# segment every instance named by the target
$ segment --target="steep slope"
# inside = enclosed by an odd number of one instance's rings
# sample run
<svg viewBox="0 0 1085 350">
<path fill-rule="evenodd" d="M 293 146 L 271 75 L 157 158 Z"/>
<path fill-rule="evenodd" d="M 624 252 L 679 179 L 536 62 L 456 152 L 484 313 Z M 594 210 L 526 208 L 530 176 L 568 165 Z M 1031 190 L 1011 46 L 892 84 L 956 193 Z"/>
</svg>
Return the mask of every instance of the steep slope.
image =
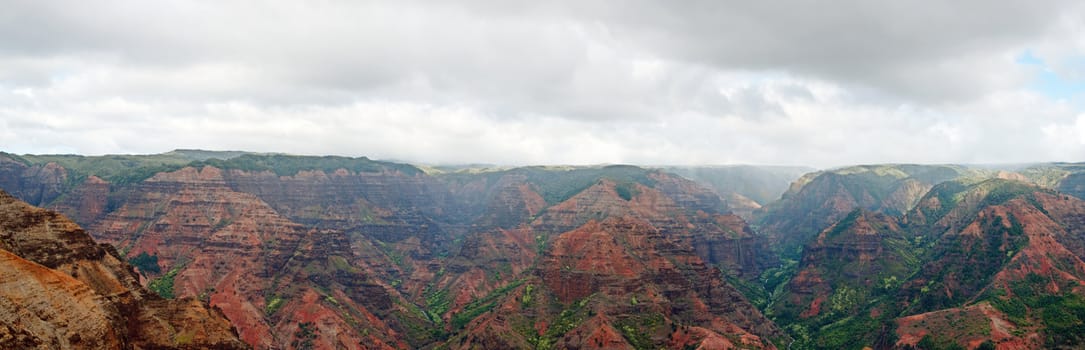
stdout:
<svg viewBox="0 0 1085 350">
<path fill-rule="evenodd" d="M 725 193 L 720 195 L 721 197 L 727 207 L 731 212 L 745 220 L 754 220 L 754 213 L 758 211 L 763 207 L 760 203 L 756 202 L 749 198 L 736 193 Z"/>
<path fill-rule="evenodd" d="M 547 182 L 569 180 L 513 171 L 497 177 L 458 177 L 454 193 L 474 192 L 485 204 L 458 252 L 441 263 L 448 269 L 437 275 L 424 291 L 426 308 L 443 321 L 452 338 L 448 344 L 455 347 L 467 344 L 489 348 L 567 346 L 589 339 L 593 342 L 629 345 L 621 334 L 630 334 L 632 328 L 610 332 L 615 325 L 598 317 L 587 323 L 600 325 L 591 329 L 569 326 L 549 327 L 554 322 L 570 322 L 577 317 L 586 317 L 589 307 L 565 307 L 554 303 L 570 302 L 559 293 L 540 287 L 545 254 L 556 246 L 579 238 L 558 238 L 565 233 L 591 223 L 618 218 L 646 221 L 661 236 L 684 249 L 682 254 L 694 253 L 712 259 L 711 264 L 727 268 L 730 275 L 756 275 L 763 264 L 758 253 L 765 250 L 762 240 L 737 216 L 723 214 L 718 197 L 691 182 L 663 173 L 620 167 L 615 172 L 587 170 L 598 178 L 580 177 L 579 170 L 559 170 L 574 173 L 573 178 L 593 181 L 576 193 L 547 208 L 540 192 L 548 188 L 577 188 L 581 185 L 561 185 Z M 533 316 L 512 320 L 505 313 L 511 308 L 528 308 L 533 310 L 519 310 Z M 621 280 L 599 281 L 598 288 L 623 288 Z M 504 222 L 493 222 L 494 212 L 520 218 L 518 223 L 506 217 Z M 724 339 L 712 332 L 699 331 L 697 338 Z M 735 309 L 756 313 L 756 308 L 744 301 Z M 632 316 L 623 308 L 610 312 L 624 319 Z M 629 250 L 639 254 L 650 247 L 636 246 Z M 708 277 L 725 286 L 720 275 Z M 629 303 L 628 296 L 623 296 L 621 304 Z M 510 331 L 521 335 L 509 338 Z M 546 306 L 536 312 L 532 308 Z"/>
<path fill-rule="evenodd" d="M 154 258 L 161 273 L 148 272 L 152 287 L 167 295 L 201 297 L 220 307 L 241 332 L 242 339 L 258 348 L 282 347 L 295 343 L 298 334 L 305 334 L 304 340 L 319 347 L 355 347 L 366 343 L 381 347 L 402 345 L 389 324 L 382 319 L 397 311 L 392 304 L 396 292 L 372 276 L 380 274 L 356 263 L 357 259 L 346 233 L 306 228 L 285 218 L 256 196 L 230 190 L 221 169 L 205 165 L 201 170 L 190 167 L 168 173 L 161 173 L 135 186 L 123 205 L 103 219 L 93 230 L 101 239 L 123 248 L 131 258 L 144 254 Z M 378 254 L 371 254 L 369 264 L 380 266 L 393 265 Z"/>
<path fill-rule="evenodd" d="M 992 179 L 983 181 L 947 182 L 934 186 L 907 215 L 898 220 L 882 214 L 856 210 L 826 228 L 805 247 L 795 276 L 784 285 L 767 312 L 797 340 L 792 345 L 801 348 L 882 348 L 901 347 L 940 348 L 992 346 L 999 348 L 1079 348 L 1085 340 L 1078 335 L 1085 330 L 1085 229 L 1085 203 L 1073 197 L 1015 180 Z"/>
<path fill-rule="evenodd" d="M 1081 199 L 1085 199 L 1085 163 L 1049 163 L 1029 166 L 1022 169 L 1014 169 L 1028 179 L 1028 181 L 1035 183 L 1040 186 L 1058 191 Z"/>
<path fill-rule="evenodd" d="M 673 243 L 647 221 L 630 218 L 611 217 L 601 222 L 592 220 L 580 227 L 556 236 L 541 258 L 535 273 L 513 284 L 487 306 L 499 311 L 484 314 L 466 324 L 466 332 L 450 341 L 454 348 L 486 347 L 589 348 L 645 348 L 697 346 L 739 346 L 747 348 L 775 348 L 769 340 L 784 340 L 783 333 L 768 321 L 733 288 L 722 281 L 719 270 L 707 266 L 687 247 Z"/>
<path fill-rule="evenodd" d="M 897 313 L 892 306 L 895 290 L 917 270 L 925 246 L 900 227 L 893 217 L 857 209 L 838 222 L 827 228 L 805 247 L 796 275 L 783 287 L 782 291 L 768 311 L 776 322 L 789 326 L 799 337 L 797 347 L 840 348 L 860 347 L 875 344 L 880 333 L 886 332 L 887 317 Z"/>
<path fill-rule="evenodd" d="M 948 182 L 937 185 L 897 224 L 892 218 L 856 210 L 824 231 L 805 248 L 798 274 L 792 279 L 772 307 L 773 315 L 796 337 L 798 346 L 821 348 L 908 347 L 935 348 L 993 346 L 997 348 L 1028 348 L 1079 347 L 1083 342 L 1079 335 L 1085 318 L 1085 279 L 1084 244 L 1085 202 L 1023 182 L 999 179 L 976 182 Z"/>
<path fill-rule="evenodd" d="M 940 250 L 902 290 L 902 296 L 911 300 L 907 305 L 909 312 L 928 312 L 946 308 L 984 307 L 983 303 L 990 303 L 997 312 L 985 312 L 981 324 L 995 324 L 1005 319 L 1018 330 L 1010 337 L 1002 336 L 992 339 L 967 332 L 944 334 L 959 342 L 966 340 L 972 344 L 991 339 L 998 344 L 1014 344 L 1030 348 L 1045 348 L 1065 346 L 1081 346 L 1085 340 L 1079 336 L 1079 326 L 1085 318 L 1085 306 L 1082 302 L 1085 291 L 1085 252 L 1081 248 L 1082 235 L 1078 220 L 1085 212 L 1085 204 L 1074 198 L 1020 183 L 1001 180 L 992 180 L 964 188 L 951 196 L 931 196 L 920 205 L 921 212 L 946 214 L 939 216 L 931 215 L 926 218 L 928 233 L 941 234 Z M 918 341 L 915 326 L 910 329 L 900 330 L 902 343 Z M 946 202 L 957 202 L 950 210 L 945 209 Z M 940 335 L 935 341 L 948 341 Z"/>
<path fill-rule="evenodd" d="M 110 197 L 112 190 L 111 184 L 103 179 L 91 174 L 81 183 L 73 187 L 51 203 L 47 208 L 63 213 L 82 226 L 89 226 L 94 224 L 106 214 L 109 209 Z"/>
<path fill-rule="evenodd" d="M 772 264 L 772 258 L 762 253 L 767 250 L 766 242 L 749 228 L 741 218 L 730 214 L 722 214 L 722 204 L 719 199 L 689 181 L 660 173 L 648 175 L 653 181 L 650 186 L 638 183 L 620 183 L 607 179 L 603 179 L 567 200 L 546 209 L 531 225 L 537 232 L 548 233 L 564 232 L 580 226 L 591 220 L 601 220 L 611 217 L 634 217 L 649 221 L 670 238 L 691 247 L 695 247 L 707 263 L 726 266 L 729 273 L 750 278 L 758 275 L 766 267 Z"/>
<path fill-rule="evenodd" d="M 126 187 L 144 180 L 160 172 L 174 171 L 183 167 L 194 159 L 176 151 L 170 153 L 150 155 L 110 155 L 89 157 L 77 155 L 27 155 L 19 156 L 0 152 L 0 187 L 20 199 L 34 205 L 59 211 L 85 227 L 91 226 L 105 213 L 113 209 L 117 201 L 123 200 L 123 192 Z M 213 158 L 219 156 L 217 152 L 204 151 L 204 156 Z"/>
<path fill-rule="evenodd" d="M 223 180 L 232 191 L 256 196 L 283 217 L 309 228 L 338 231 L 347 235 L 359 258 L 360 264 L 370 264 L 374 276 L 410 295 L 417 295 L 439 269 L 431 265 L 431 260 L 449 252 L 453 243 L 464 235 L 467 220 L 461 208 L 453 204 L 448 188 L 413 166 L 369 160 L 365 158 L 274 156 L 245 155 L 227 161 L 207 163 L 223 170 Z"/>
<path fill-rule="evenodd" d="M 763 233 L 774 242 L 779 251 L 788 256 L 796 257 L 804 244 L 812 239 L 822 230 L 857 208 L 897 216 L 907 213 L 935 184 L 954 179 L 979 179 L 995 176 L 992 171 L 977 170 L 954 166 L 926 165 L 871 165 L 850 167 L 808 174 L 797 180 L 779 201 L 765 207 L 755 214 L 757 223 Z"/>
<path fill-rule="evenodd" d="M 64 192 L 69 182 L 69 172 L 61 166 L 55 163 L 33 164 L 24 158 L 14 155 L 0 152 L 0 188 L 32 205 L 39 206 L 44 206 L 52 202 Z"/>
<path fill-rule="evenodd" d="M 70 349 L 131 348 L 205 348 L 238 349 L 246 348 L 221 312 L 193 299 L 163 300 L 141 287 L 132 268 L 123 262 L 111 246 L 97 244 L 77 225 L 56 213 L 33 207 L 0 190 L 0 314 L 0 348 L 57 348 Z"/>
</svg>

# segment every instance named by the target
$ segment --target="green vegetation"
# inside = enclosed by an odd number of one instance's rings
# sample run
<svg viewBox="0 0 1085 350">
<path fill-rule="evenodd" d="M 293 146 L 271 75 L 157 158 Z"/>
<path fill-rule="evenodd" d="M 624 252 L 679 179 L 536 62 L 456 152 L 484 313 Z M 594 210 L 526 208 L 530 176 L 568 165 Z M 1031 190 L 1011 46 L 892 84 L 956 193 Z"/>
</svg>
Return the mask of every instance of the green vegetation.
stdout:
<svg viewBox="0 0 1085 350">
<path fill-rule="evenodd" d="M 991 293 L 989 299 L 993 306 L 1006 314 L 1010 321 L 1022 326 L 1039 323 L 1042 327 L 1046 348 L 1080 348 L 1085 346 L 1085 297 L 1068 292 L 1064 293 L 1052 293 L 1047 291 L 1047 285 L 1052 281 L 1041 275 L 1030 273 L 1022 280 L 1013 282 L 1009 287 L 1012 297 L 1000 292 Z M 1071 285 L 1063 285 L 1061 290 L 1070 290 Z"/>
<path fill-rule="evenodd" d="M 216 290 L 212 287 L 207 287 L 197 295 L 197 299 L 203 302 L 208 303 L 210 302 L 210 298 L 211 296 L 215 291 Z"/>
<path fill-rule="evenodd" d="M 451 300 L 448 296 L 448 290 L 440 289 L 436 291 L 432 285 L 426 288 L 424 293 L 426 304 L 425 313 L 428 318 L 439 326 L 443 324 L 442 315 L 448 311 L 451 305 Z"/>
<path fill-rule="evenodd" d="M 661 314 L 655 313 L 651 313 L 646 315 L 635 315 L 626 317 L 619 319 L 614 323 L 616 327 L 626 340 L 631 345 L 636 349 L 655 349 L 659 348 L 661 344 L 657 344 L 652 341 L 651 335 L 658 332 L 664 325 L 665 317 Z"/>
<path fill-rule="evenodd" d="M 959 200 L 958 194 L 968 189 L 964 184 L 958 181 L 948 181 L 936 185 L 929 191 L 926 197 L 933 197 L 937 198 L 939 204 L 939 208 L 921 208 L 924 215 L 928 218 L 929 222 L 934 222 L 946 215 L 951 210 L 956 207 Z"/>
<path fill-rule="evenodd" d="M 917 235 L 910 238 L 900 236 L 894 237 L 885 237 L 881 243 L 892 252 L 894 256 L 900 259 L 900 267 L 905 267 L 909 270 L 896 270 L 890 273 L 895 277 L 898 276 L 902 279 L 906 277 L 912 272 L 911 269 L 918 268 L 923 262 L 922 258 L 936 245 L 936 240 Z"/>
<path fill-rule="evenodd" d="M 534 289 L 534 285 L 528 284 L 525 288 L 525 290 L 521 298 L 521 306 L 525 308 L 532 306 L 532 293 Z"/>
<path fill-rule="evenodd" d="M 213 225 L 214 230 L 219 230 L 231 224 L 233 220 L 229 218 L 225 218 L 223 219 L 218 221 Z"/>
<path fill-rule="evenodd" d="M 15 161 L 21 164 L 28 166 L 32 165 L 32 163 L 28 160 L 18 155 L 1 151 L 0 152 L 0 157 L 5 157 Z"/>
<path fill-rule="evenodd" d="M 983 218 L 979 219 L 983 235 L 979 237 L 964 235 L 951 236 L 941 241 L 942 247 L 935 260 L 943 262 L 924 272 L 923 277 L 929 281 L 924 290 L 915 291 L 914 285 L 910 292 L 917 298 L 909 311 L 915 313 L 925 312 L 963 305 L 972 296 L 979 292 L 990 282 L 991 278 L 1011 260 L 1014 252 L 1018 252 L 1028 243 L 1028 238 L 1024 235 L 1022 226 L 1013 216 L 1009 215 L 1010 227 L 1005 226 L 1000 215 L 991 219 Z M 937 293 L 928 293 L 929 290 L 944 290 L 947 283 L 953 286 L 954 294 L 950 297 Z M 947 276 L 951 276 L 952 280 L 946 281 Z"/>
<path fill-rule="evenodd" d="M 1045 345 L 1051 348 L 1059 348 L 1080 347 L 1085 344 L 1085 298 L 1079 295 L 1067 294 L 1044 300 L 1037 304 L 1036 308 L 1041 308 L 1040 319 L 1045 327 L 1044 332 L 1047 337 Z"/>
<path fill-rule="evenodd" d="M 174 336 L 174 345 L 190 345 L 193 341 L 195 336 L 194 331 L 188 331 L 186 332 L 179 333 Z"/>
<path fill-rule="evenodd" d="M 518 287 L 526 281 L 522 279 L 512 282 L 500 288 L 498 288 L 482 298 L 473 301 L 464 307 L 462 311 L 453 315 L 451 321 L 452 329 L 455 330 L 461 329 L 472 320 L 494 308 L 500 300 L 500 298 L 508 294 L 508 292 Z"/>
<path fill-rule="evenodd" d="M 840 169 L 830 172 L 831 174 L 843 177 L 837 180 L 855 198 L 861 198 L 865 195 L 872 197 L 876 203 L 880 203 L 905 184 L 906 180 L 911 180 L 929 184 L 936 184 L 960 178 L 977 176 L 978 171 L 955 166 L 898 164 L 896 165 L 883 165 L 857 166 Z M 876 208 L 890 215 L 901 215 L 910 208 L 906 207 L 887 207 L 883 208 Z"/>
<path fill-rule="evenodd" d="M 539 234 L 535 236 L 536 253 L 540 255 L 545 252 L 548 242 L 548 236 Z"/>
<path fill-rule="evenodd" d="M 333 269 L 332 274 L 335 271 L 342 271 L 350 273 L 357 273 L 359 272 L 357 268 L 350 264 L 347 258 L 342 256 L 334 255 L 328 257 L 327 260 L 330 264 L 330 267 Z"/>
<path fill-rule="evenodd" d="M 358 173 L 365 172 L 398 171 L 408 175 L 416 175 L 423 174 L 421 170 L 411 165 L 371 160 L 364 157 L 355 158 L 331 156 L 318 157 L 314 156 L 300 156 L 277 154 L 259 154 L 231 151 L 226 152 L 193 150 L 176 150 L 168 153 L 147 155 L 115 155 L 93 156 L 69 155 L 26 155 L 20 156 L 4 153 L 7 157 L 29 166 L 56 163 L 68 170 L 69 174 L 67 186 L 73 187 L 82 183 L 91 175 L 100 177 L 115 186 L 121 187 L 143 181 L 158 173 L 175 171 L 188 166 L 199 168 L 208 165 L 224 169 L 235 169 L 251 171 L 271 171 L 281 176 L 293 175 L 303 170 L 320 170 L 328 172 L 344 169 Z"/>
<path fill-rule="evenodd" d="M 772 288 L 771 303 L 763 310 L 779 325 L 796 341 L 790 346 L 794 349 L 857 349 L 883 341 L 893 333 L 886 328 L 900 313 L 899 304 L 895 302 L 901 287 L 917 272 L 931 243 L 924 239 L 911 236 L 907 231 L 898 228 L 893 219 L 855 209 L 839 220 L 819 243 L 807 246 L 807 253 L 817 257 L 815 264 L 801 264 L 795 260 L 785 260 L 783 266 L 765 271 L 759 280 L 768 288 Z M 823 282 L 826 289 L 816 295 L 791 293 L 784 288 L 797 269 L 813 273 L 806 278 Z M 855 223 L 864 218 L 874 232 L 854 232 Z M 810 310 L 815 298 L 820 300 L 817 314 L 802 314 Z M 750 299 L 755 302 L 763 295 L 756 293 Z M 748 291 L 740 286 L 739 291 Z"/>
<path fill-rule="evenodd" d="M 409 344 L 427 344 L 437 340 L 442 340 L 447 339 L 448 334 L 440 325 L 442 324 L 429 319 L 428 313 L 416 304 L 408 302 L 402 299 L 395 299 L 395 304 L 402 310 L 393 312 L 390 322 L 402 325 L 405 331 L 404 335 Z"/>
<path fill-rule="evenodd" d="M 158 263 L 158 259 L 157 255 L 150 255 L 145 252 L 142 252 L 135 257 L 129 259 L 129 263 L 137 268 L 145 275 L 148 273 L 155 274 L 161 273 L 161 269 Z"/>
<path fill-rule="evenodd" d="M 233 158 L 247 154 L 256 154 L 251 152 L 237 151 L 214 151 L 194 149 L 178 149 L 168 152 L 162 154 L 164 155 L 180 157 L 191 160 L 195 160 L 220 159 L 224 160 Z"/>
<path fill-rule="evenodd" d="M 760 310 L 763 310 L 769 305 L 771 295 L 764 285 L 767 271 L 761 274 L 761 279 L 747 280 L 727 273 L 723 273 L 723 277 L 729 284 L 733 286 L 741 293 L 756 307 Z M 721 272 L 727 270 L 720 267 Z"/>
<path fill-rule="evenodd" d="M 378 240 L 374 240 L 379 249 L 397 266 L 401 269 L 408 272 L 411 267 L 409 263 L 405 258 L 404 254 L 395 249 L 396 248 L 392 245 L 383 241 Z"/>
<path fill-rule="evenodd" d="M 754 220 L 754 227 L 767 228 L 766 232 L 780 239 L 771 248 L 782 258 L 799 260 L 804 244 L 846 214 L 838 212 L 841 207 L 827 204 L 830 197 L 843 198 L 853 202 L 851 208 L 883 213 L 892 216 L 899 216 L 912 209 L 917 199 L 915 191 L 922 186 L 967 177 L 977 176 L 984 172 L 953 166 L 902 165 L 871 165 L 844 168 L 807 174 L 800 178 L 780 200 L 765 205 Z"/>
<path fill-rule="evenodd" d="M 807 346 L 796 346 L 796 348 L 841 349 L 861 349 L 874 343 L 883 327 L 891 321 L 882 317 L 874 318 L 864 315 L 844 317 L 837 321 L 822 327 L 813 332 L 815 334 L 811 343 L 806 344 Z"/>
<path fill-rule="evenodd" d="M 861 209 L 857 209 L 852 211 L 843 219 L 836 223 L 827 235 L 826 234 L 827 238 L 833 238 L 838 236 L 845 231 L 853 226 L 856 221 L 863 213 Z"/>
<path fill-rule="evenodd" d="M 30 164 L 45 164 L 51 162 L 61 165 L 69 171 L 69 186 L 78 185 L 91 175 L 97 176 L 117 186 L 122 186 L 139 182 L 151 177 L 159 172 L 177 170 L 192 161 L 181 156 L 162 154 L 155 155 L 116 155 L 94 156 L 89 157 L 76 155 L 26 155 L 22 157 Z"/>
<path fill-rule="evenodd" d="M 276 295 L 270 298 L 267 302 L 264 310 L 266 315 L 271 315 L 278 311 L 282 307 L 284 303 L 284 299 L 280 295 Z"/>
<path fill-rule="evenodd" d="M 298 324 L 298 329 L 294 335 L 294 339 L 291 343 L 291 345 L 294 349 L 301 350 L 309 350 L 313 349 L 315 338 L 316 340 L 315 327 L 312 322 L 302 322 Z"/>
<path fill-rule="evenodd" d="M 996 178 L 970 182 L 964 181 L 951 181 L 935 185 L 924 198 L 938 198 L 939 208 L 920 208 L 928 223 L 936 222 L 955 208 L 965 205 L 963 218 L 970 218 L 977 212 L 985 207 L 1003 204 L 1010 200 L 1017 198 L 1024 198 L 1042 211 L 1044 210 L 1036 201 L 1032 193 L 1037 192 L 1055 193 L 1051 190 L 1041 188 L 1031 184 L 1017 181 Z"/>
<path fill-rule="evenodd" d="M 1072 174 L 1077 173 L 1083 170 L 1080 165 L 1062 164 L 1057 163 L 1035 166 L 1017 171 L 1032 182 L 1045 188 L 1056 188 L 1065 179 Z"/>
<path fill-rule="evenodd" d="M 604 179 L 609 179 L 625 189 L 618 189 L 620 197 L 628 200 L 636 196 L 634 183 L 651 187 L 655 185 L 655 181 L 649 176 L 656 171 L 633 166 L 623 165 L 613 165 L 601 167 L 548 167 L 540 166 L 524 167 L 483 173 L 465 172 L 450 173 L 437 175 L 451 182 L 468 182 L 477 180 L 480 176 L 486 179 L 487 183 L 492 184 L 497 183 L 500 178 L 507 175 L 524 176 L 549 205 L 560 203 Z"/>
<path fill-rule="evenodd" d="M 966 350 L 963 346 L 959 345 L 955 340 L 943 337 L 936 337 L 929 335 L 926 335 L 917 343 L 916 348 L 922 350 Z"/>
<path fill-rule="evenodd" d="M 616 192 L 620 198 L 627 201 L 632 200 L 632 198 L 639 194 L 639 191 L 636 187 L 635 183 L 628 182 L 617 183 L 615 188 Z"/>
<path fill-rule="evenodd" d="M 1049 190 L 1042 189 L 1033 185 L 1017 181 L 998 179 L 990 179 L 974 186 L 982 190 L 987 189 L 987 194 L 984 199 L 977 207 L 981 208 L 989 206 L 1002 204 L 1012 199 L 1016 198 L 1039 191 L 1046 192 L 1052 192 Z"/>
<path fill-rule="evenodd" d="M 386 171 L 398 171 L 408 175 L 418 175 L 423 174 L 421 170 L 411 165 L 371 160 L 365 157 L 354 158 L 335 156 L 301 156 L 274 154 L 267 155 L 245 154 L 228 160 L 210 159 L 191 163 L 192 166 L 210 165 L 222 169 L 234 169 L 248 171 L 270 171 L 280 176 L 291 176 L 305 170 L 319 170 L 330 173 L 342 168 L 357 173 L 372 173 Z"/>
<path fill-rule="evenodd" d="M 543 335 L 539 335 L 533 331 L 529 332 L 523 332 L 528 341 L 538 349 L 545 350 L 552 349 L 557 340 L 573 329 L 577 327 L 587 318 L 589 310 L 585 307 L 595 295 L 591 295 L 576 302 L 561 311 L 557 319 L 553 321 L 549 327 Z"/>
<path fill-rule="evenodd" d="M 755 283 L 744 283 L 732 284 L 741 292 L 756 306 L 768 316 L 777 313 L 773 306 L 773 301 L 778 300 L 784 294 L 786 285 L 797 270 L 799 261 L 790 259 L 781 259 L 781 263 L 779 266 L 767 269 L 760 275 L 758 280 L 760 287 Z M 728 277 L 728 281 L 742 281 L 741 279 Z"/>
<path fill-rule="evenodd" d="M 940 205 L 922 208 L 922 220 L 893 222 L 904 228 L 903 232 L 889 232 L 875 223 L 876 237 L 848 246 L 848 231 L 865 213 L 859 209 L 846 214 L 826 236 L 833 250 L 815 266 L 799 265 L 808 236 L 783 243 L 781 265 L 766 270 L 755 280 L 723 276 L 794 338 L 795 342 L 775 345 L 792 349 L 815 348 L 849 349 L 893 343 L 893 320 L 903 315 L 989 301 L 1019 327 L 1042 329 L 1047 348 L 1085 346 L 1085 297 L 1047 292 L 1051 277 L 1032 274 L 1002 290 L 994 289 L 978 299 L 974 295 L 990 285 L 990 278 L 1010 262 L 1028 241 L 1022 225 L 1015 216 L 988 216 L 980 220 L 982 236 L 945 234 L 946 228 L 931 229 L 932 224 L 955 208 L 963 209 L 955 224 L 975 219 L 975 211 L 1022 197 L 1044 212 L 1033 194 L 1041 188 L 1008 180 L 978 180 L 980 174 L 955 167 L 892 165 L 854 167 L 822 172 L 799 181 L 841 187 L 858 203 L 865 210 L 901 215 L 908 203 L 884 202 L 913 180 L 936 185 L 926 196 L 937 199 Z M 517 302 L 529 315 L 514 316 L 514 330 L 538 349 L 551 349 L 559 339 L 594 315 L 587 303 L 604 300 L 633 311 L 609 316 L 622 336 L 637 349 L 655 348 L 666 319 L 659 313 L 636 313 L 654 307 L 644 293 L 609 299 L 590 296 L 568 305 L 559 305 L 543 287 L 517 279 L 507 261 L 487 271 L 485 283 L 511 282 L 470 303 L 449 318 L 447 328 L 456 332 L 495 308 L 513 291 L 523 286 Z M 181 150 L 159 155 L 86 157 L 70 155 L 36 156 L 3 155 L 29 166 L 53 161 L 69 169 L 69 185 L 75 185 L 94 174 L 120 186 L 137 183 L 163 171 L 173 171 L 185 166 L 205 166 L 288 175 L 307 170 L 332 172 L 342 168 L 355 173 L 400 172 L 409 175 L 423 174 L 417 167 L 360 158 L 298 156 Z M 629 202 L 639 195 L 639 186 L 654 186 L 656 171 L 630 166 L 599 167 L 531 167 L 482 172 L 438 174 L 449 182 L 483 180 L 490 187 L 505 175 L 523 176 L 548 204 L 555 204 L 605 180 L 614 182 L 617 196 Z M 423 302 L 409 303 L 395 295 L 396 308 L 387 317 L 391 326 L 403 331 L 412 347 L 448 339 L 444 318 L 454 303 L 448 291 L 432 284 L 422 291 Z M 768 212 L 779 210 L 791 221 L 777 229 L 789 237 L 816 234 L 832 223 L 824 211 L 825 201 L 797 202 L 793 208 L 767 207 Z M 799 269 L 812 268 L 822 301 L 819 315 L 799 317 L 802 306 L 789 305 L 785 288 Z M 128 261 L 146 274 L 162 275 L 150 281 L 148 288 L 164 298 L 175 298 L 174 280 L 184 264 L 177 264 L 163 275 L 158 256 L 141 253 Z M 372 240 L 400 271 L 387 274 L 394 289 L 410 274 L 412 258 L 390 243 Z M 326 261 L 311 262 L 302 268 L 310 275 L 338 276 L 338 272 L 359 273 L 348 258 L 330 255 Z M 301 322 L 290 345 L 298 349 L 313 348 L 318 329 L 312 322 Z M 263 310 L 266 316 L 276 315 L 293 293 L 271 287 Z M 359 199 L 356 218 L 367 223 L 385 223 L 372 204 Z M 928 335 L 917 346 L 922 349 L 960 349 L 955 340 Z M 872 259 L 853 259 L 840 252 L 865 244 L 878 245 Z M 319 286 L 326 304 L 344 311 L 351 303 L 331 297 L 328 286 Z M 1060 169 L 1036 175 L 1053 184 L 1070 174 Z M 544 253 L 551 233 L 538 232 L 534 239 L 536 252 Z M 331 209 L 316 205 L 302 208 L 305 217 L 319 217 Z M 530 322 L 547 322 L 546 333 L 540 335 Z M 229 219 L 212 223 L 217 230 L 230 224 Z M 178 335 L 178 343 L 190 342 L 189 335 Z M 347 315 L 347 322 L 357 327 L 358 321 Z M 152 223 L 139 224 L 136 235 Z M 152 216 L 163 208 L 147 209 Z M 1061 290 L 1074 290 L 1073 286 L 1060 285 Z M 953 290 L 953 298 L 946 298 L 946 290 Z M 994 348 L 989 341 L 978 348 Z M 954 327 L 972 327 L 966 324 L 950 324 Z M 784 196 L 799 197 L 794 190 Z M 201 293 L 202 300 L 214 289 Z"/>
<path fill-rule="evenodd" d="M 866 291 L 850 287 L 847 285 L 841 285 L 836 288 L 829 299 L 829 309 L 831 312 L 843 314 L 852 314 L 858 312 L 857 308 L 863 305 L 859 304 L 867 298 Z"/>
<path fill-rule="evenodd" d="M 183 266 L 180 263 L 164 275 L 156 279 L 151 280 L 147 288 L 154 292 L 160 296 L 167 299 L 171 299 L 175 298 L 174 289 L 174 279 Z"/>
</svg>

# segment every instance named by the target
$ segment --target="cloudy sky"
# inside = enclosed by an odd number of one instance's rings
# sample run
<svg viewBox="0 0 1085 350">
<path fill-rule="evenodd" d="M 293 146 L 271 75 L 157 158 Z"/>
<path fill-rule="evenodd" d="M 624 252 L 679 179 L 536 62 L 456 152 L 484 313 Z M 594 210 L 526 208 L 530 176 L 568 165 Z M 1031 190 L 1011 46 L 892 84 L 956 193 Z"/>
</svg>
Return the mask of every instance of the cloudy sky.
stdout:
<svg viewBox="0 0 1085 350">
<path fill-rule="evenodd" d="M 0 150 L 16 153 L 154 153 L 183 148 L 345 155 L 434 163 L 563 164 L 625 163 L 648 164 L 790 164 L 822 167 L 856 163 L 1085 161 L 1085 7 L 1081 1 L 1032 0 L 916 1 L 847 0 L 839 1 L 400 1 L 78 1 L 4 0 L 0 14 Z"/>
</svg>

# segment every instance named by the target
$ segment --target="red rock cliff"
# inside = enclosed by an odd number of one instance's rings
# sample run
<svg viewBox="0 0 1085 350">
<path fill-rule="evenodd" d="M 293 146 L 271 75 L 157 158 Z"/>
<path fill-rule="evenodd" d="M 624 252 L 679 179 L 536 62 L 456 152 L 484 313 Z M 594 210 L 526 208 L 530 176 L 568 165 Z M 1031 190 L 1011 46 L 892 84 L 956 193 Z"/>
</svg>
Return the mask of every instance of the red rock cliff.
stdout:
<svg viewBox="0 0 1085 350">
<path fill-rule="evenodd" d="M 50 348 L 73 349 L 134 348 L 186 349 L 195 348 L 240 349 L 246 348 L 221 312 L 192 299 L 164 300 L 141 287 L 132 268 L 108 245 L 98 245 L 78 226 L 57 213 L 33 207 L 0 191 L 0 348 Z"/>
</svg>

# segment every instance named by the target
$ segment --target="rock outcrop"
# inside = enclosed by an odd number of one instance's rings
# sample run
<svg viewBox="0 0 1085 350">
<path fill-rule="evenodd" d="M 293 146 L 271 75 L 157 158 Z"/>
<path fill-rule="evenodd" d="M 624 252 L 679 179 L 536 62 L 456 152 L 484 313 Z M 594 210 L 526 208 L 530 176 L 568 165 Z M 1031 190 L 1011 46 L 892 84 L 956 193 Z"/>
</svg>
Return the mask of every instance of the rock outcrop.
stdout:
<svg viewBox="0 0 1085 350">
<path fill-rule="evenodd" d="M 785 287 L 781 302 L 775 306 L 776 316 L 783 319 L 798 320 L 808 323 L 817 323 L 817 318 L 839 318 L 843 315 L 853 316 L 862 311 L 862 305 L 890 293 L 908 278 L 918 266 L 920 252 L 911 236 L 903 231 L 891 216 L 860 210 L 855 210 L 843 219 L 822 231 L 813 241 L 806 246 L 796 274 Z"/>
<path fill-rule="evenodd" d="M 0 192 L 0 348 L 51 348 L 70 349 L 137 348 L 185 349 L 194 348 L 241 349 L 249 348 L 238 339 L 237 333 L 219 310 L 193 299 L 164 300 L 140 286 L 136 272 L 108 245 L 100 245 L 74 223 L 57 213 L 33 207 L 4 192 Z"/>
<path fill-rule="evenodd" d="M 39 207 L 44 206 L 52 202 L 64 193 L 66 183 L 69 181 L 69 174 L 67 170 L 56 163 L 30 164 L 24 160 L 15 156 L 0 152 L 0 188 L 28 203 Z"/>
</svg>

